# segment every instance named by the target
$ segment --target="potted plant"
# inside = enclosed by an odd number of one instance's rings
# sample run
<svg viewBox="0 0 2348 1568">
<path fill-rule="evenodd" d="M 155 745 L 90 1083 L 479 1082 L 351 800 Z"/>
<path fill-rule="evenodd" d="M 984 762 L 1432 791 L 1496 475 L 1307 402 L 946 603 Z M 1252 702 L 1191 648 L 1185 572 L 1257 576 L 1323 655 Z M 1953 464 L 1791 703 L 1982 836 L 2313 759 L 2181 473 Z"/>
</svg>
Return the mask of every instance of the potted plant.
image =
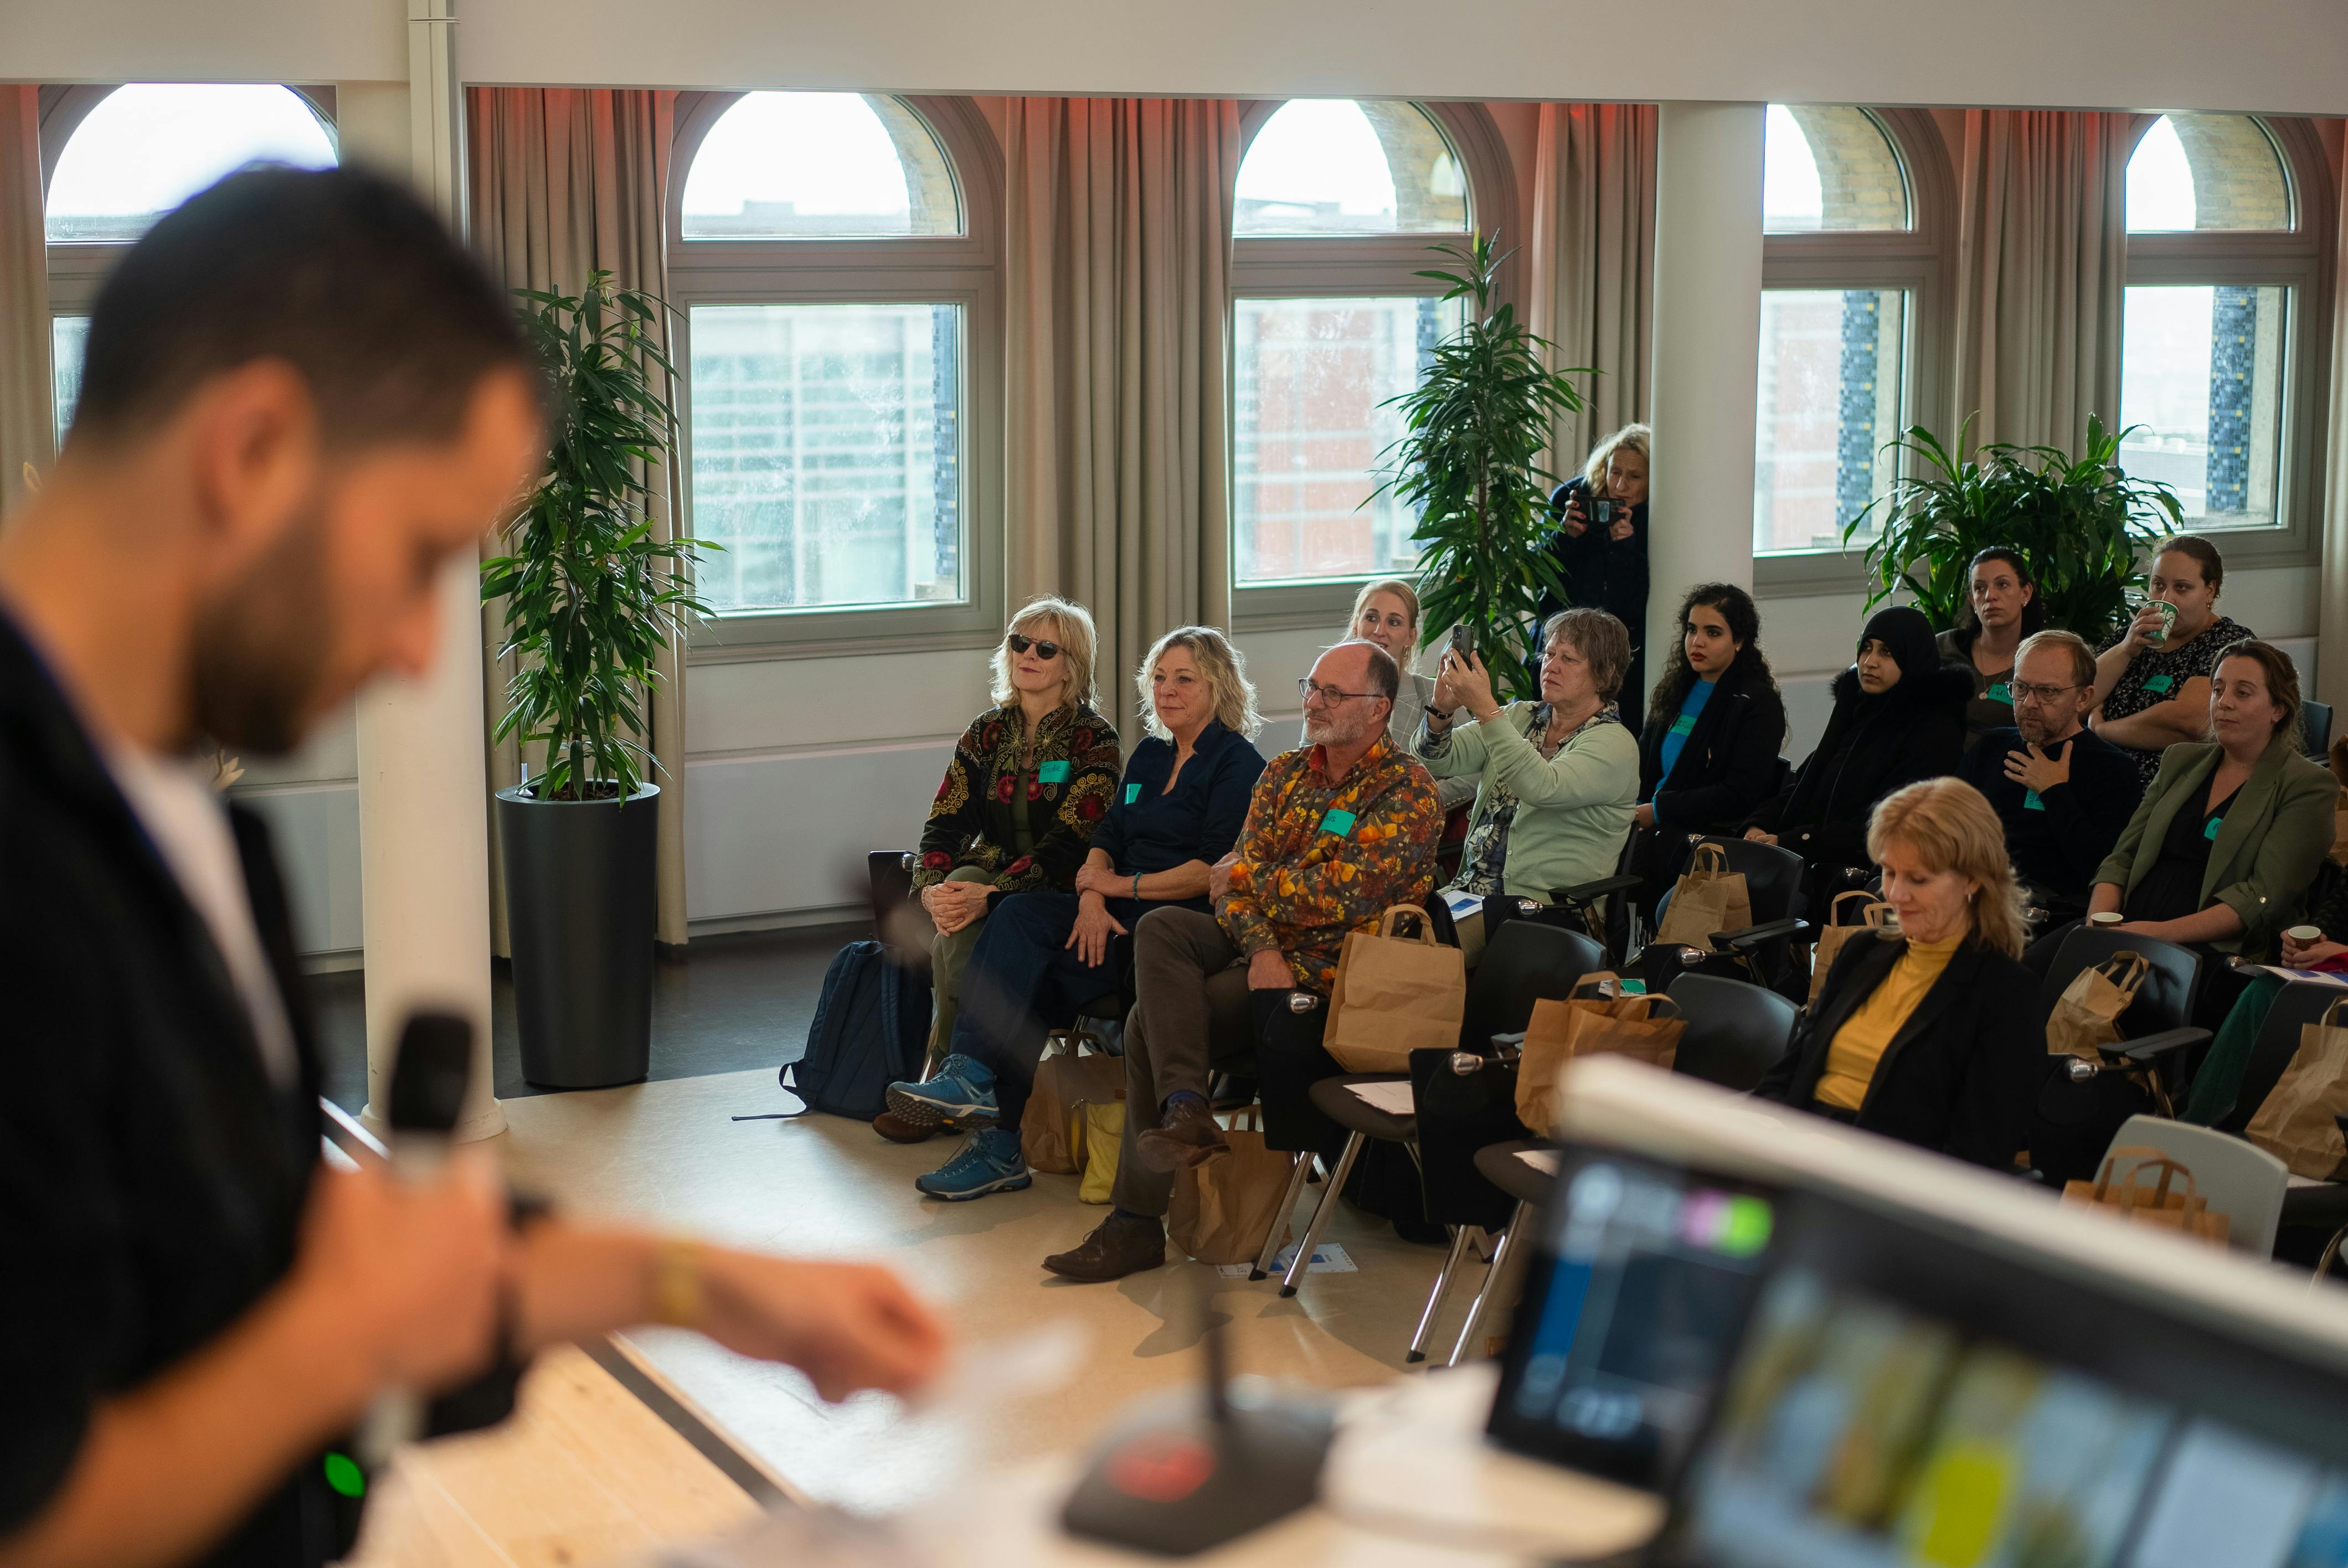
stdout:
<svg viewBox="0 0 2348 1568">
<path fill-rule="evenodd" d="M 1883 507 L 1883 528 L 1864 554 L 1872 582 L 1867 610 L 1903 589 L 1938 630 L 1958 626 L 1968 606 L 1970 560 L 1982 549 L 1997 544 L 2014 548 L 2029 564 L 2047 621 L 2100 645 L 2129 613 L 2127 590 L 2142 578 L 2137 560 L 2161 535 L 2182 528 L 2182 507 L 2169 486 L 2128 477 L 2116 461 L 2125 432 L 2110 433 L 2091 415 L 2085 449 L 2075 458 L 2055 447 L 1996 444 L 1967 450 L 1970 419 L 1960 430 L 1956 455 L 1921 426 L 1911 427 L 1886 448 L 1904 452 L 1910 473 L 1852 519 L 1844 531 L 1846 543 L 1862 528 L 1869 514 Z"/>
<path fill-rule="evenodd" d="M 1583 401 L 1567 377 L 1585 371 L 1548 371 L 1542 358 L 1554 345 L 1529 332 L 1508 302 L 1495 302 L 1497 268 L 1507 259 L 1480 233 L 1466 243 L 1429 247 L 1457 266 L 1416 274 L 1450 284 L 1444 300 L 1470 298 L 1473 308 L 1463 326 L 1437 344 L 1416 388 L 1390 401 L 1404 412 L 1407 433 L 1386 450 L 1393 467 L 1375 493 L 1390 493 L 1417 510 L 1424 633 L 1429 642 L 1456 624 L 1467 627 L 1502 700 L 1538 699 L 1537 643 L 1542 604 L 1568 597 L 1550 546 L 1554 530 L 1545 502 L 1559 479 L 1540 464 L 1556 415 L 1580 411 Z"/>
<path fill-rule="evenodd" d="M 575 1089 L 637 1081 L 648 1073 L 655 897 L 655 760 L 644 744 L 656 654 L 705 610 L 686 577 L 699 541 L 654 538 L 648 504 L 673 452 L 676 421 L 666 393 L 675 374 L 654 332 L 662 302 L 595 272 L 580 296 L 516 289 L 521 319 L 542 363 L 552 406 L 548 459 L 541 483 L 501 534 L 506 553 L 482 565 L 483 600 L 502 602 L 502 655 L 519 655 L 495 737 L 518 736 L 526 782 L 497 794 L 523 1077 L 535 1084 Z"/>
</svg>

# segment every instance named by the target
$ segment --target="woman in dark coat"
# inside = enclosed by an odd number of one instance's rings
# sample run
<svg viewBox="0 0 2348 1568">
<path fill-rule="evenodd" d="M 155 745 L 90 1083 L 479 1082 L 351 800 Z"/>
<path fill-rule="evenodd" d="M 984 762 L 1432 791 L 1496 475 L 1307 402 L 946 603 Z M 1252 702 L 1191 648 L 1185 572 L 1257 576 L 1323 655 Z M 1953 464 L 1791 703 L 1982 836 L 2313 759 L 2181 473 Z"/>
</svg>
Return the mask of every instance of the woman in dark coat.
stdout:
<svg viewBox="0 0 2348 1568">
<path fill-rule="evenodd" d="M 1632 653 L 1618 698 L 1622 723 L 1636 735 L 1642 728 L 1640 700 L 1644 689 L 1644 635 L 1649 581 L 1647 548 L 1650 427 L 1633 423 L 1614 434 L 1592 451 L 1582 474 L 1557 487 L 1550 498 L 1550 514 L 1559 527 L 1550 545 L 1568 592 L 1564 600 L 1545 605 L 1541 620 L 1567 608 L 1596 608 L 1611 612 L 1629 630 Z"/>
</svg>

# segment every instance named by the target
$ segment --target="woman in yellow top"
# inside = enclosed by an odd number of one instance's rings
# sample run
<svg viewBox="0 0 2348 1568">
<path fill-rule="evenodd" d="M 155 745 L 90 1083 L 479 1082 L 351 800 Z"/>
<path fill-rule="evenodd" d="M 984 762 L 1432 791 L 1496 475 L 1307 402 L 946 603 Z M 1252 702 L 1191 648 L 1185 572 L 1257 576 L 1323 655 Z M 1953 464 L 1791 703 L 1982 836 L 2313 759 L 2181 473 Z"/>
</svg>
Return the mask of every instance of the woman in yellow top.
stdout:
<svg viewBox="0 0 2348 1568">
<path fill-rule="evenodd" d="M 1860 932 L 1845 944 L 1780 1062 L 1765 1078 L 1756 1093 L 1896 1139 L 1989 1166 L 2007 1168 L 2023 1144 L 2047 1062 L 2039 980 L 2018 961 L 2024 932 L 2022 898 L 2010 868 L 2000 819 L 1981 794 L 1961 780 L 1941 776 L 1914 784 L 1888 795 L 1871 810 L 1868 834 L 1869 856 L 1883 868 L 1884 898 L 1899 912 L 1899 931 Z"/>
</svg>

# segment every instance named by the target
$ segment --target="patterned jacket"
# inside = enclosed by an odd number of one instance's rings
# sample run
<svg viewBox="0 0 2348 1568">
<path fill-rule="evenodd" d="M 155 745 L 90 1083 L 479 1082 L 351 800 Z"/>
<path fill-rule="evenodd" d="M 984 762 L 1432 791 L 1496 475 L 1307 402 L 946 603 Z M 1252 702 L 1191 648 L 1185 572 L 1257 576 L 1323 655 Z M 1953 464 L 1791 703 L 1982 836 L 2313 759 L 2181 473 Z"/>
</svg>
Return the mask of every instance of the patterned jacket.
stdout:
<svg viewBox="0 0 2348 1568">
<path fill-rule="evenodd" d="M 1218 917 L 1233 942 L 1249 954 L 1274 948 L 1287 958 L 1301 987 L 1323 994 L 1330 992 L 1345 934 L 1375 927 L 1390 905 L 1421 903 L 1435 886 L 1435 853 L 1444 819 L 1432 779 L 1421 764 L 1382 734 L 1343 779 L 1332 781 L 1323 773 L 1324 752 L 1319 744 L 1285 753 L 1270 764 L 1255 789 Z"/>
<path fill-rule="evenodd" d="M 1121 765 L 1118 737 L 1113 724 L 1082 704 L 1053 712 L 1039 724 L 1030 767 L 1021 772 L 1024 723 L 1016 707 L 993 709 L 980 715 L 960 738 L 933 802 L 921 838 L 921 860 L 912 878 L 915 888 L 934 885 L 958 867 L 973 866 L 992 875 L 994 888 L 1003 894 L 1044 889 L 1070 890 L 1096 828 L 1112 801 Z M 1028 855 L 1017 855 L 1011 806 L 1015 790 L 1025 790 L 1033 846 Z"/>
</svg>

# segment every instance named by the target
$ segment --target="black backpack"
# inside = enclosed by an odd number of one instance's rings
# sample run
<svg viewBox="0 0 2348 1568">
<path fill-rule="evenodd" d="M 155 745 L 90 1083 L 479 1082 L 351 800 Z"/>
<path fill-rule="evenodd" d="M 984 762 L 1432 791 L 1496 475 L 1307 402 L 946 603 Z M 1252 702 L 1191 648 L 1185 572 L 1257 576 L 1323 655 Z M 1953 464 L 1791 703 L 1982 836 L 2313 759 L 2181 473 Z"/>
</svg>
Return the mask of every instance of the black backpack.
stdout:
<svg viewBox="0 0 2348 1568">
<path fill-rule="evenodd" d="M 781 1086 L 803 1100 L 809 1110 L 870 1122 L 887 1109 L 884 1091 L 890 1082 L 921 1077 L 931 1020 L 931 993 L 926 975 L 896 961 L 885 943 L 860 940 L 842 948 L 827 969 L 803 1058 L 780 1069 Z"/>
</svg>

